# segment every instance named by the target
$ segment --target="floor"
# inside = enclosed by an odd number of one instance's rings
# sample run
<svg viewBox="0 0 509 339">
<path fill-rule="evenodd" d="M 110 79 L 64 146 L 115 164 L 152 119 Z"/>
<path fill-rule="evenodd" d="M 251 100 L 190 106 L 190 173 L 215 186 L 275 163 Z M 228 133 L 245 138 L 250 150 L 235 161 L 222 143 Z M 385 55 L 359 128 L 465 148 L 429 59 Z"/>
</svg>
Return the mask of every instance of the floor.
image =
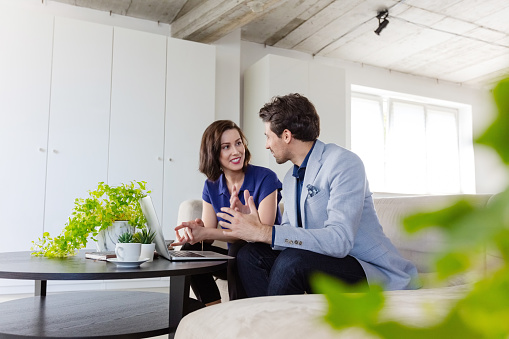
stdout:
<svg viewBox="0 0 509 339">
<path fill-rule="evenodd" d="M 0 302 L 4 302 L 17 299 L 29 297 L 33 296 L 33 294 L 0 294 Z M 134 290 L 138 290 L 156 292 L 168 293 L 168 288 L 153 288 L 151 289 L 131 289 Z M 159 339 L 168 338 L 168 335 L 163 335 L 161 336 L 151 337 L 149 338 L 155 339 Z"/>
</svg>

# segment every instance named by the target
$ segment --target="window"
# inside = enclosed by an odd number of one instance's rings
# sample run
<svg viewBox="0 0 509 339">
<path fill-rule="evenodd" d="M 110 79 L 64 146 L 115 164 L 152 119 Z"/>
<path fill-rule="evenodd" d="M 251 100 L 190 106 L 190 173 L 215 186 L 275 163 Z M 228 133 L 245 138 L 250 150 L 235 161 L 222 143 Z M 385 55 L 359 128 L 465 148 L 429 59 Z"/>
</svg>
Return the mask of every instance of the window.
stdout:
<svg viewBox="0 0 509 339">
<path fill-rule="evenodd" d="M 364 162 L 371 191 L 413 194 L 438 194 L 473 193 L 473 178 L 464 178 L 473 171 L 467 170 L 462 172 L 460 164 L 464 163 L 461 158 L 462 154 L 468 157 L 469 153 L 461 149 L 460 116 L 461 107 L 436 104 L 429 100 L 417 100 L 399 95 L 364 93 L 352 91 L 351 106 L 351 148 Z M 467 144 L 472 148 L 471 135 L 467 135 Z"/>
</svg>

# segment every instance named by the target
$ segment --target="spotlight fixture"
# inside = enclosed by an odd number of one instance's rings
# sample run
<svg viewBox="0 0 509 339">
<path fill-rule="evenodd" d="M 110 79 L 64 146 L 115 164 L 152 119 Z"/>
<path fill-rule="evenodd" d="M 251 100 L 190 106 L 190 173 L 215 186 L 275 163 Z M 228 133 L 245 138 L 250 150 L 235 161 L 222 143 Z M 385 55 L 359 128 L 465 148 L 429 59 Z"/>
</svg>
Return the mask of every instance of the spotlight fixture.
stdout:
<svg viewBox="0 0 509 339">
<path fill-rule="evenodd" d="M 378 27 L 374 32 L 379 36 L 382 31 L 382 30 L 386 28 L 389 23 L 389 20 L 387 19 L 388 15 L 388 11 L 386 8 L 385 10 L 379 11 L 376 17 L 377 18 L 379 22 L 379 26 Z"/>
</svg>

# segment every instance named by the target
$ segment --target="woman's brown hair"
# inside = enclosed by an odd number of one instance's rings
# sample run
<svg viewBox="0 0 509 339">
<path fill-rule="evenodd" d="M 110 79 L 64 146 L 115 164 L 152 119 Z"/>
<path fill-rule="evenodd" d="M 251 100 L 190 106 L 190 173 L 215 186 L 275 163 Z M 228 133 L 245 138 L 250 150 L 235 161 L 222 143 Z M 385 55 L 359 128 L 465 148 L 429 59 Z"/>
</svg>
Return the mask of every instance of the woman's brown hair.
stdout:
<svg viewBox="0 0 509 339">
<path fill-rule="evenodd" d="M 239 133 L 245 148 L 243 170 L 245 170 L 250 160 L 251 156 L 247 146 L 247 140 L 242 131 L 233 121 L 227 120 L 218 120 L 209 125 L 203 133 L 200 150 L 200 160 L 199 169 L 210 181 L 216 181 L 220 176 L 222 172 L 219 160 L 221 149 L 221 137 L 224 132 L 231 129 L 236 129 Z"/>
</svg>

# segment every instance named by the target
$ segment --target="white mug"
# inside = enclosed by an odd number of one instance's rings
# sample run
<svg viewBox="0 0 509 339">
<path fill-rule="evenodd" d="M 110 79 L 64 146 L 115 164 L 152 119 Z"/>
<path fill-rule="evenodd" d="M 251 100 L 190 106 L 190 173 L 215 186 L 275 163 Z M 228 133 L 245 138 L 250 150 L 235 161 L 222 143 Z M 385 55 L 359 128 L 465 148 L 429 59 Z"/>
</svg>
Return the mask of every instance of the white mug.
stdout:
<svg viewBox="0 0 509 339">
<path fill-rule="evenodd" d="M 117 243 L 115 248 L 115 252 L 118 260 L 121 261 L 125 261 L 132 262 L 139 261 L 141 250 L 141 243 Z"/>
</svg>

